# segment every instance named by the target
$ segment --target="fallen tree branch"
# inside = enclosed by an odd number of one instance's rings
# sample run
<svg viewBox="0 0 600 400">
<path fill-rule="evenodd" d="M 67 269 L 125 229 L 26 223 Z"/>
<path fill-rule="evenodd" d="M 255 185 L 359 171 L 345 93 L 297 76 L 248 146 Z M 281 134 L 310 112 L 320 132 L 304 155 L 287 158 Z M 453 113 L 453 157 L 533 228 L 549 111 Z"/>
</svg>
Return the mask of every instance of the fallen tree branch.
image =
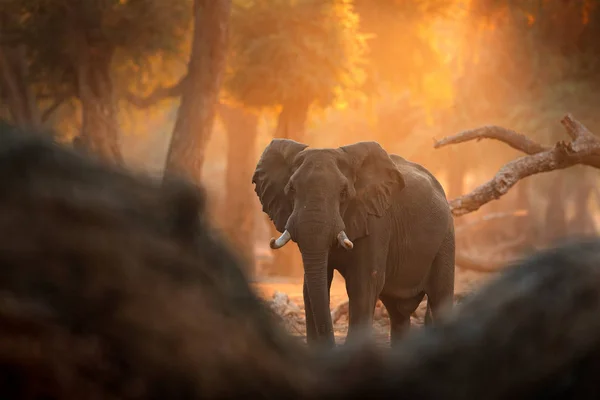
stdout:
<svg viewBox="0 0 600 400">
<path fill-rule="evenodd" d="M 462 143 L 474 140 L 479 141 L 485 138 L 490 139 L 495 139 L 504 143 L 515 149 L 531 155 L 550 149 L 531 140 L 524 135 L 509 129 L 497 126 L 484 126 L 475 129 L 464 131 L 456 135 L 445 138 L 435 142 L 434 148 L 439 148 L 454 144 Z"/>
<path fill-rule="evenodd" d="M 460 216 L 477 210 L 483 205 L 504 195 L 520 180 L 532 175 L 563 169 L 580 164 L 600 168 L 600 138 L 594 135 L 582 124 L 573 118 L 571 114 L 567 114 L 561 121 L 572 141 L 568 143 L 562 141 L 549 148 L 536 143 L 524 136 L 508 129 L 487 127 L 466 131 L 439 141 L 434 145 L 435 148 L 458 143 L 485 138 L 494 138 L 528 154 L 504 165 L 491 180 L 477 187 L 470 193 L 449 201 L 453 215 Z"/>
</svg>

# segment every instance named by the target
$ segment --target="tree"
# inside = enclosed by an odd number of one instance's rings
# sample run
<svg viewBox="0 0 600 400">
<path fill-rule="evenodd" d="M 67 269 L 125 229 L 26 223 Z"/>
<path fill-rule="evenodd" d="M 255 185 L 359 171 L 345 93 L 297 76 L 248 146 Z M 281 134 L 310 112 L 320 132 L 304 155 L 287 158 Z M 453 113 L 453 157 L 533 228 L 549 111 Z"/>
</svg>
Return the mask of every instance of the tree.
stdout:
<svg viewBox="0 0 600 400">
<path fill-rule="evenodd" d="M 22 46 L 12 48 L 4 45 L 0 45 L 0 98 L 7 111 L 8 115 L 14 123 L 22 127 L 27 127 L 38 129 L 42 124 L 42 116 L 38 104 L 38 100 L 24 76 L 27 69 L 25 50 Z"/>
<path fill-rule="evenodd" d="M 354 0 L 355 8 L 360 18 L 360 30 L 368 34 L 368 79 L 364 89 L 372 95 L 382 94 L 383 87 L 401 92 L 411 88 L 415 92 L 422 91 L 426 77 L 439 71 L 439 67 L 444 63 L 442 55 L 436 50 L 432 36 L 438 36 L 432 33 L 431 28 L 436 18 L 447 16 L 456 11 L 457 2 L 453 0 L 400 1 L 396 0 Z"/>
<path fill-rule="evenodd" d="M 254 112 L 250 111 L 238 106 L 221 103 L 219 107 L 219 114 L 227 135 L 227 157 L 226 180 L 225 184 L 226 192 L 222 225 L 225 232 L 233 247 L 244 260 L 250 274 L 254 273 L 255 263 L 254 248 L 255 244 L 254 225 L 257 208 L 257 200 L 252 188 L 251 181 L 255 159 L 255 149 L 258 132 L 258 115 Z"/>
<path fill-rule="evenodd" d="M 365 48 L 365 37 L 358 32 L 358 20 L 349 0 L 240 0 L 235 2 L 232 11 L 232 35 L 227 74 L 224 85 L 225 92 L 236 103 L 250 109 L 261 110 L 278 110 L 278 116 L 274 137 L 306 141 L 305 134 L 310 107 L 328 107 L 340 99 L 342 95 L 358 88 L 363 78 L 361 65 Z M 301 261 L 296 246 L 291 246 L 274 253 L 274 262 L 279 272 L 289 275 L 301 269 Z M 253 128 L 229 134 L 229 146 L 243 143 L 251 147 L 250 138 L 240 136 L 252 134 Z M 237 169 L 236 174 L 248 175 L 243 170 L 253 171 L 255 161 L 242 165 L 235 159 L 228 166 Z M 235 196 L 246 192 L 240 188 L 227 196 Z M 274 225 L 269 221 L 273 236 L 278 235 Z"/>
<path fill-rule="evenodd" d="M 231 17 L 231 35 L 223 91 L 232 100 L 222 104 L 222 117 L 229 136 L 229 155 L 238 155 L 228 161 L 228 176 L 246 176 L 254 167 L 252 159 L 238 156 L 255 144 L 255 127 L 250 126 L 242 131 L 238 122 L 234 121 L 247 111 L 232 109 L 242 107 L 257 110 L 280 108 L 275 136 L 303 140 L 309 107 L 314 104 L 325 107 L 333 103 L 344 90 L 351 90 L 360 79 L 359 63 L 364 47 L 364 39 L 357 31 L 357 19 L 348 0 L 312 0 L 238 0 L 233 3 Z M 181 159 L 179 167 L 167 162 L 167 169 L 194 171 L 195 176 L 199 176 L 202 153 L 212 121 L 196 130 L 196 135 L 177 142 L 174 136 L 169 160 Z M 191 86 L 189 73 L 174 87 L 159 87 L 146 97 L 128 96 L 130 101 L 141 107 L 148 107 L 166 97 L 180 96 Z M 242 187 L 234 188 L 233 179 L 228 189 L 231 202 L 246 192 Z M 189 123 L 190 117 L 200 119 L 189 110 L 188 118 L 178 117 L 179 124 Z M 247 212 L 251 215 L 251 209 L 237 211 L 230 215 L 233 221 L 241 220 L 236 215 Z M 198 74 L 209 82 L 217 68 L 212 67 L 210 73 Z M 205 122 L 211 120 L 212 110 L 207 105 Z M 212 51 L 226 48 L 215 43 Z M 218 26 L 218 17 L 207 25 Z M 237 232 L 243 236 L 251 236 L 252 232 Z M 225 221 L 224 226 L 234 226 L 235 222 Z M 284 256 L 286 251 L 279 251 L 276 257 Z M 214 104 L 208 96 L 206 105 Z M 213 62 L 217 65 L 219 59 L 215 58 Z M 198 93 L 209 87 L 205 85 Z M 281 262 L 282 266 L 292 262 Z M 194 39 L 201 34 L 198 30 Z"/>
<path fill-rule="evenodd" d="M 231 0 L 194 0 L 194 30 L 189 65 L 184 85 L 181 85 L 181 100 L 167 157 L 165 173 L 173 173 L 186 176 L 196 183 L 200 182 L 204 151 L 212 130 L 221 82 L 224 71 L 229 33 L 229 20 L 231 5 Z"/>
<path fill-rule="evenodd" d="M 165 165 L 165 174 L 178 174 L 196 183 L 200 183 L 205 149 L 212 132 L 217 108 L 221 109 L 221 116 L 229 133 L 231 129 L 237 130 L 240 126 L 239 118 L 247 122 L 247 116 L 243 111 L 241 117 L 226 105 L 219 105 L 219 96 L 229 47 L 231 0 L 194 0 L 194 27 L 187 71 L 174 86 L 156 87 L 146 96 L 139 96 L 131 92 L 126 93 L 127 100 L 139 108 L 145 109 L 154 106 L 161 101 L 168 98 L 179 98 L 180 102 Z M 225 229 L 241 256 L 251 265 L 254 261 L 252 247 L 248 248 L 248 239 L 253 234 L 247 231 L 252 225 L 242 212 L 248 211 L 242 198 L 238 203 L 233 197 L 226 202 L 232 206 L 227 215 L 231 217 L 224 224 Z M 233 191 L 232 187 L 237 185 L 242 174 L 232 168 L 228 168 L 227 191 Z M 240 153 L 230 162 L 248 170 L 248 163 L 243 163 L 248 147 L 244 145 Z M 255 127 L 246 131 L 251 134 Z"/>
<path fill-rule="evenodd" d="M 577 165 L 585 165 L 600 169 L 600 139 L 595 135 L 583 124 L 568 114 L 560 121 L 571 138 L 570 142 L 559 141 L 553 147 L 542 145 L 515 131 L 497 126 L 487 126 L 462 132 L 436 142 L 434 148 L 440 148 L 446 146 L 485 138 L 498 140 L 527 155 L 505 164 L 497 173 L 494 178 L 479 186 L 469 193 L 453 199 L 449 202 L 452 212 L 456 216 L 461 216 L 478 210 L 481 206 L 499 198 L 503 196 L 520 180 L 537 174 L 565 169 Z M 457 263 L 463 262 L 464 267 L 481 271 L 491 271 L 496 270 L 497 266 L 486 268 L 475 265 L 458 253 Z"/>
<path fill-rule="evenodd" d="M 79 102 L 81 113 L 81 141 L 104 160 L 122 162 L 119 144 L 120 133 L 117 106 L 120 84 L 115 82 L 115 63 L 134 60 L 140 68 L 150 54 L 177 52 L 177 44 L 184 38 L 189 22 L 189 1 L 170 3 L 158 0 L 123 1 L 119 0 L 98 0 L 88 1 L 66 0 L 33 0 L 29 1 L 5 0 L 2 5 L 3 22 L 0 32 L 3 46 L 13 49 L 25 49 L 26 79 L 39 95 L 53 97 L 55 101 L 62 102 L 75 98 Z"/>
<path fill-rule="evenodd" d="M 456 70 L 461 71 L 454 87 L 453 123 L 441 124 L 445 130 L 457 132 L 473 126 L 491 123 L 526 132 L 536 141 L 553 143 L 561 139 L 563 133 L 550 122 L 561 118 L 566 110 L 570 110 L 584 120 L 592 130 L 596 130 L 595 108 L 598 98 L 600 75 L 595 67 L 599 60 L 597 38 L 600 13 L 595 1 L 580 0 L 568 2 L 522 2 L 491 0 L 471 1 L 464 27 L 465 47 L 460 51 Z M 516 201 L 506 200 L 485 205 L 485 212 L 512 212 L 522 209 L 530 210 L 527 217 L 506 221 L 516 223 L 511 229 L 517 232 L 529 232 L 526 246 L 544 245 L 552 242 L 555 233 L 562 237 L 569 232 L 586 230 L 584 221 L 590 220 L 590 197 L 586 193 L 594 174 L 581 174 L 581 169 L 577 168 L 540 176 L 519 183 L 509 195 Z M 472 144 L 446 148 L 450 172 L 458 161 L 473 175 L 480 174 L 514 156 L 515 150 L 498 147 L 496 152 L 493 143 Z M 575 206 L 580 218 L 571 218 L 566 211 Z M 459 193 L 451 187 L 457 184 L 449 186 L 450 198 L 458 197 Z M 510 227 L 503 225 L 503 231 L 511 231 Z M 461 154 L 453 154 L 455 149 Z"/>
<path fill-rule="evenodd" d="M 233 31 L 229 64 L 229 72 L 225 81 L 225 89 L 236 101 L 247 107 L 259 109 L 274 108 L 279 110 L 278 120 L 275 136 L 303 142 L 310 106 L 326 107 L 332 104 L 342 92 L 358 87 L 363 77 L 361 63 L 365 48 L 365 37 L 358 32 L 358 19 L 349 0 L 241 0 L 236 2 L 232 12 Z"/>
</svg>

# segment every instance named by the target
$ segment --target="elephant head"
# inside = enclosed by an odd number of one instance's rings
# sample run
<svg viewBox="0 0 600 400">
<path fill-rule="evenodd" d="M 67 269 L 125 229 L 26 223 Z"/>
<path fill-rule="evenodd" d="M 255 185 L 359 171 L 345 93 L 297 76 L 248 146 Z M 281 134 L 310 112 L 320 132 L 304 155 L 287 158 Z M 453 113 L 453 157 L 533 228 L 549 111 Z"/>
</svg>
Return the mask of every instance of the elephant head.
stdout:
<svg viewBox="0 0 600 400">
<path fill-rule="evenodd" d="M 353 241 L 369 234 L 368 216 L 382 217 L 391 204 L 393 193 L 404 189 L 404 179 L 386 151 L 377 142 L 361 142 L 335 149 L 311 149 L 306 145 L 287 139 L 274 139 L 265 149 L 258 163 L 252 179 L 264 212 L 268 214 L 277 230 L 283 234 L 277 239 L 271 239 L 271 248 L 276 249 L 282 247 L 291 239 L 297 243 L 302 254 L 307 288 L 319 338 L 333 343 L 333 332 L 329 308 L 329 298 L 327 282 L 327 264 L 330 248 L 334 246 L 341 246 L 350 251 L 353 247 Z"/>
</svg>

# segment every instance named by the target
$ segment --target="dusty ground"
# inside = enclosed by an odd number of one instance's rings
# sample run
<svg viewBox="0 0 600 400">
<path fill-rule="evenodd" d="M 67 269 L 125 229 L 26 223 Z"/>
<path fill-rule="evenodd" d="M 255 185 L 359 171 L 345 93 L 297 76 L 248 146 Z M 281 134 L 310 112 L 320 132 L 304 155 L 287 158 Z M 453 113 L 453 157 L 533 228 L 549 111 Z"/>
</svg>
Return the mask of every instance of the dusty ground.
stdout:
<svg viewBox="0 0 600 400">
<path fill-rule="evenodd" d="M 305 337 L 304 310 L 302 291 L 302 281 L 282 278 L 266 278 L 254 283 L 256 289 L 266 300 L 272 300 L 275 294 L 277 298 L 276 305 L 279 315 L 284 314 L 286 327 L 292 334 Z M 455 293 L 457 297 L 470 292 L 491 275 L 475 273 L 468 271 L 463 271 L 457 268 L 455 284 Z M 389 321 L 385 312 L 380 304 L 375 311 L 374 332 L 377 342 L 383 346 L 389 346 Z M 344 279 L 336 273 L 331 287 L 331 310 L 335 309 L 338 305 L 347 300 Z M 343 343 L 347 330 L 347 315 L 343 315 L 334 325 L 336 342 Z M 416 326 L 422 325 L 426 306 L 426 299 L 421 304 L 411 321 Z"/>
</svg>

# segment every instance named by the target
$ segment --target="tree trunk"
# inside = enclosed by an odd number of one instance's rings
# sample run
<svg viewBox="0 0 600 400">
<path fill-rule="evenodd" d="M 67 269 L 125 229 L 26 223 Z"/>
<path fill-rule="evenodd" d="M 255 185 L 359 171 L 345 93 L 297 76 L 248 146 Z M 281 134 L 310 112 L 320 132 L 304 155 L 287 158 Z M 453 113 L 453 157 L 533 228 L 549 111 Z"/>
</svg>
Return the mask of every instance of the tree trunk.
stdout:
<svg viewBox="0 0 600 400">
<path fill-rule="evenodd" d="M 458 151 L 454 151 L 447 171 L 447 175 L 448 187 L 446 193 L 448 199 L 454 199 L 459 197 L 465 194 L 464 187 L 465 164 L 461 161 L 461 155 Z"/>
<path fill-rule="evenodd" d="M 166 162 L 165 173 L 180 175 L 197 184 L 201 182 L 202 167 L 205 149 L 213 127 L 217 101 L 224 70 L 229 32 L 229 20 L 231 5 L 231 0 L 194 0 L 194 29 L 191 54 L 188 69 L 187 81 L 184 87 Z"/>
<path fill-rule="evenodd" d="M 570 236 L 583 235 L 591 235 L 595 234 L 595 225 L 589 209 L 588 202 L 594 189 L 594 182 L 590 183 L 589 180 L 584 178 L 582 182 L 577 187 L 573 196 L 574 198 L 574 202 L 575 214 L 569 222 L 568 230 Z"/>
<path fill-rule="evenodd" d="M 227 144 L 226 195 L 222 226 L 233 248 L 244 261 L 248 269 L 247 273 L 249 277 L 255 274 L 255 256 L 254 251 L 255 245 L 254 220 L 256 211 L 251 181 L 253 171 L 255 167 L 255 149 L 258 132 L 258 116 L 240 108 L 219 105 L 219 112 L 227 134 Z"/>
<path fill-rule="evenodd" d="M 87 46 L 83 57 L 78 60 L 77 69 L 77 80 L 78 95 L 81 105 L 82 118 L 81 137 L 81 146 L 104 161 L 122 164 L 123 160 L 119 144 L 120 138 L 120 129 L 114 89 L 110 72 L 112 57 L 115 50 L 106 48 Z"/>
<path fill-rule="evenodd" d="M 279 115 L 275 135 L 276 138 L 286 138 L 301 142 L 305 139 L 306 124 L 310 102 L 306 100 L 301 100 L 297 99 L 284 102 L 282 109 Z"/>
<path fill-rule="evenodd" d="M 301 100 L 294 100 L 285 102 L 279 115 L 275 135 L 276 138 L 284 138 L 294 140 L 298 142 L 303 143 L 305 139 L 306 124 L 310 103 L 309 101 Z M 280 275 L 297 277 L 303 275 L 303 265 L 301 256 L 298 247 L 295 243 L 291 242 L 284 247 L 273 252 L 273 271 Z M 282 234 L 278 232 L 270 219 L 266 217 L 270 228 L 271 236 L 277 238 Z"/>
<path fill-rule="evenodd" d="M 25 79 L 25 75 L 27 68 L 25 57 L 25 50 L 23 47 L 15 48 L 4 46 L 0 46 L 0 88 L 6 105 L 13 121 L 17 126 L 24 128 L 32 128 L 37 129 L 41 127 L 41 116 L 35 96 Z"/>
<path fill-rule="evenodd" d="M 520 235 L 523 235 L 525 239 L 525 243 L 523 243 L 523 248 L 532 249 L 535 242 L 535 231 L 533 227 L 533 216 L 531 213 L 531 203 L 529 193 L 529 189 L 532 181 L 527 179 L 519 182 L 515 187 L 516 192 L 513 210 L 514 211 L 522 209 L 526 210 L 528 214 L 525 218 L 514 218 L 510 233 L 512 237 L 516 237 Z"/>
<path fill-rule="evenodd" d="M 548 191 L 548 202 L 546 210 L 542 237 L 544 245 L 550 245 L 556 241 L 564 238 L 567 234 L 567 226 L 564 196 L 564 183 L 565 177 L 561 170 L 556 174 L 556 178 L 553 180 L 553 184 Z"/>
</svg>

